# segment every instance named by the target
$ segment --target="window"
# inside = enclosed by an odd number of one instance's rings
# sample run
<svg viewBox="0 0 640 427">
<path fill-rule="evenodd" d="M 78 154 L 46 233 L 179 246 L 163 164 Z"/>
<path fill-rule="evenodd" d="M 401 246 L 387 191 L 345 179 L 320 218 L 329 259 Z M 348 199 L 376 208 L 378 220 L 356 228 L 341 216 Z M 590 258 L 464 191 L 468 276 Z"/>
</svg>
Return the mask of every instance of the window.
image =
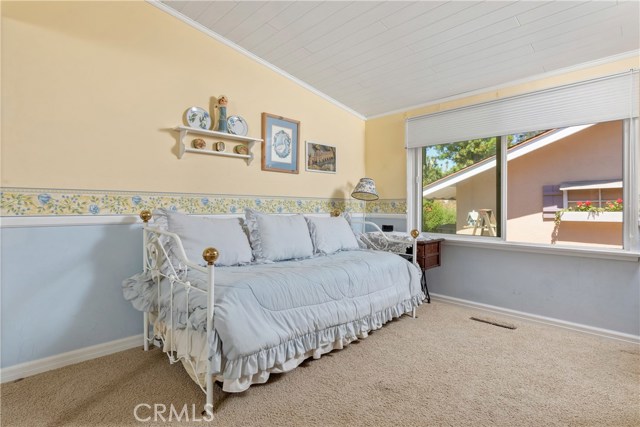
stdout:
<svg viewBox="0 0 640 427">
<path fill-rule="evenodd" d="M 506 215 L 507 241 L 527 243 L 598 247 L 623 248 L 622 213 L 623 189 L 622 121 L 609 122 L 556 129 L 540 135 L 517 148 L 510 149 L 507 155 L 507 201 Z"/>
<path fill-rule="evenodd" d="M 534 131 L 499 137 L 481 138 L 447 144 L 440 144 L 423 148 L 422 175 L 423 182 L 422 197 L 422 230 L 430 232 L 476 236 L 491 236 L 496 237 L 501 235 L 500 223 L 501 211 L 499 203 L 500 194 L 497 190 L 500 186 L 498 168 L 496 164 L 496 153 L 500 149 L 502 139 L 506 139 L 506 144 L 510 157 L 516 148 L 527 146 L 528 142 L 546 131 Z"/>
<path fill-rule="evenodd" d="M 622 74 L 505 99 L 409 119 L 407 123 L 409 225 L 432 233 L 452 235 L 464 240 L 490 239 L 539 245 L 556 245 L 638 250 L 638 167 L 636 163 L 638 123 L 638 71 Z"/>
<path fill-rule="evenodd" d="M 423 149 L 422 230 L 430 232 L 476 236 L 498 236 L 498 222 L 496 218 L 499 213 L 496 202 L 496 148 L 498 138 L 492 137 L 431 146 Z"/>
<path fill-rule="evenodd" d="M 621 178 L 617 179 L 611 180 L 582 181 L 562 183 L 559 187 L 563 194 L 563 205 L 567 208 L 578 211 L 591 208 L 615 211 L 621 211 L 621 207 L 623 194 L 623 184 Z"/>
</svg>

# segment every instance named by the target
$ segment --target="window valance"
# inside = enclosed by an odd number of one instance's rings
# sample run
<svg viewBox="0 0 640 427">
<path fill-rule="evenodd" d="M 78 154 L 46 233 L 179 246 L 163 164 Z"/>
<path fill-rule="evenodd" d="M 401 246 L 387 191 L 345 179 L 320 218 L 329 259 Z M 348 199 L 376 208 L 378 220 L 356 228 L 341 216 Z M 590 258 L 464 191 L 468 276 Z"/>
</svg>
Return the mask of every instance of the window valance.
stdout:
<svg viewBox="0 0 640 427">
<path fill-rule="evenodd" d="M 628 72 L 530 93 L 408 119 L 406 143 L 408 148 L 413 148 L 495 136 L 609 121 L 637 117 L 639 106 L 639 95 L 638 70 L 633 70 Z"/>
</svg>

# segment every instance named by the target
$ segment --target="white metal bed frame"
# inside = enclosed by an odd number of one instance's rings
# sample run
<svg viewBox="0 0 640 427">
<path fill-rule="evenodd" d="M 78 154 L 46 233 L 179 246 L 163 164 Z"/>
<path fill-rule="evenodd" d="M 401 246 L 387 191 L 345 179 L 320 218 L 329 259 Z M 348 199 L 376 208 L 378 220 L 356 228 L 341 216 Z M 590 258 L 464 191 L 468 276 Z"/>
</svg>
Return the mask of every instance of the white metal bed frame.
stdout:
<svg viewBox="0 0 640 427">
<path fill-rule="evenodd" d="M 177 234 L 149 226 L 149 221 L 152 217 L 152 212 L 145 210 L 140 213 L 140 217 L 144 223 L 143 230 L 143 254 L 144 272 L 150 273 L 157 286 L 158 296 L 156 310 L 160 311 L 160 300 L 161 292 L 160 279 L 164 278 L 169 280 L 171 293 L 170 298 L 170 348 L 167 354 L 171 364 L 184 360 L 191 365 L 195 373 L 194 378 L 199 386 L 207 396 L 203 414 L 213 415 L 213 387 L 214 381 L 210 362 L 211 356 L 210 335 L 213 331 L 213 321 L 215 300 L 214 295 L 214 264 L 219 255 L 218 250 L 211 247 L 204 249 L 202 257 L 208 263 L 205 267 L 189 261 L 180 238 Z M 207 316 L 205 329 L 207 354 L 206 381 L 204 387 L 200 382 L 197 372 L 190 359 L 178 355 L 173 337 L 174 328 L 173 319 L 173 292 L 174 286 L 182 286 L 186 293 L 186 313 L 189 313 L 189 293 L 193 291 L 202 293 L 207 295 Z M 165 335 L 149 337 L 150 312 L 146 310 L 143 314 L 143 341 L 144 351 L 149 351 L 149 345 L 157 339 L 162 340 L 166 339 Z M 188 268 L 205 273 L 207 277 L 207 290 L 203 290 L 192 285 L 186 279 Z M 385 235 L 375 223 L 366 221 L 352 220 L 353 223 L 360 223 L 371 226 L 380 231 L 388 243 L 400 243 L 407 244 L 407 241 L 392 239 Z M 161 235 L 172 241 L 173 254 L 179 261 L 177 268 L 172 264 L 169 252 L 162 241 Z M 416 230 L 412 230 L 410 234 L 413 240 L 412 261 L 416 266 L 417 239 L 420 233 Z M 191 329 L 187 323 L 185 328 L 187 335 L 187 344 L 191 345 Z M 162 263 L 169 263 L 168 273 L 163 272 Z M 339 216 L 341 212 L 334 210 L 330 216 Z M 413 307 L 412 318 L 416 318 L 416 309 Z M 384 251 L 388 248 L 379 248 L 374 245 L 375 249 Z M 189 348 L 186 354 L 190 354 Z"/>
</svg>

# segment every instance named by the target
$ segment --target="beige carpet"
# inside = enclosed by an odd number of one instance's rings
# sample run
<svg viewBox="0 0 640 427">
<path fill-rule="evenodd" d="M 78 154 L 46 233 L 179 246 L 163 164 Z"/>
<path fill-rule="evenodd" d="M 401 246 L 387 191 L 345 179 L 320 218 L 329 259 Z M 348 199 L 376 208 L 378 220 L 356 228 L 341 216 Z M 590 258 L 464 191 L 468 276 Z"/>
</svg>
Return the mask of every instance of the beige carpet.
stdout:
<svg viewBox="0 0 640 427">
<path fill-rule="evenodd" d="M 308 361 L 293 372 L 273 376 L 266 385 L 252 387 L 247 393 L 230 395 L 216 394 L 216 414 L 212 426 L 344 426 L 349 425 L 388 426 L 545 426 L 564 425 L 587 426 L 640 426 L 640 351 L 637 345 L 494 315 L 489 317 L 515 324 L 515 331 L 469 320 L 470 316 L 486 317 L 487 313 L 442 303 L 420 306 L 417 320 L 406 317 L 390 323 L 366 339 L 314 361 Z M 53 371 L 1 386 L 2 426 L 88 425 L 107 426 L 166 425 L 170 423 L 136 422 L 132 411 L 138 403 L 173 405 L 180 410 L 184 404 L 204 404 L 204 395 L 190 379 L 180 364 L 171 365 L 158 349 L 147 353 L 138 348 Z M 152 412 L 142 408 L 139 415 L 148 416 Z M 179 425 L 204 425 L 200 422 L 185 423 Z"/>
</svg>

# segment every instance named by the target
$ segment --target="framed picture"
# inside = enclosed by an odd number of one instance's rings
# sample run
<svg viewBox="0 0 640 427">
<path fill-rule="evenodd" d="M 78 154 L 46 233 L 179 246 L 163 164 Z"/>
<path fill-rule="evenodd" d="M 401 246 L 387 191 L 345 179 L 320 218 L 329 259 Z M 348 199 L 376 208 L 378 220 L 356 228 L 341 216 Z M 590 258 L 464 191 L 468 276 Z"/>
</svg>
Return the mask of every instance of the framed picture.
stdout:
<svg viewBox="0 0 640 427">
<path fill-rule="evenodd" d="M 322 144 L 310 141 L 306 141 L 306 171 L 329 173 L 336 173 L 337 165 L 336 147 L 334 146 Z"/>
<path fill-rule="evenodd" d="M 298 174 L 298 155 L 300 122 L 279 116 L 262 112 L 262 170 Z"/>
</svg>

